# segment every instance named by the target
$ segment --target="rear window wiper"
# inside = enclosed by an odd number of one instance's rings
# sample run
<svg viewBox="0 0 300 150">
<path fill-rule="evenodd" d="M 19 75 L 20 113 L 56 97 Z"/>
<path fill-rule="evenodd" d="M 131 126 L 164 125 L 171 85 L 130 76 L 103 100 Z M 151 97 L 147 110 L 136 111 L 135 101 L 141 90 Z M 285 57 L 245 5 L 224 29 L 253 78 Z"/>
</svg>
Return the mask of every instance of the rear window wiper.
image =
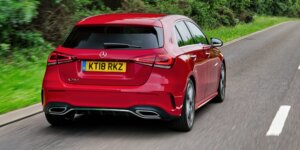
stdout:
<svg viewBox="0 0 300 150">
<path fill-rule="evenodd" d="M 128 44 L 124 43 L 103 43 L 104 48 L 108 48 L 106 49 L 113 48 L 141 48 L 141 46 Z"/>
</svg>

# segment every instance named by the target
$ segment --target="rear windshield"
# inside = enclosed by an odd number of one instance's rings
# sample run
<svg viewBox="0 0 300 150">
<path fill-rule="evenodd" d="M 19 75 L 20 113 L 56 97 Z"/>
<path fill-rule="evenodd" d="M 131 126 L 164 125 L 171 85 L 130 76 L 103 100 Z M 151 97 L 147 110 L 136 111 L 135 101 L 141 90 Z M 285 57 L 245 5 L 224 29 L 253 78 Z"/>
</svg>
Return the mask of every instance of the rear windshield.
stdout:
<svg viewBox="0 0 300 150">
<path fill-rule="evenodd" d="M 86 49 L 146 49 L 159 48 L 163 46 L 163 39 L 162 28 L 156 27 L 145 27 L 123 26 L 78 26 L 80 27 L 75 27 L 66 40 L 63 45 L 63 47 L 71 48 Z"/>
</svg>

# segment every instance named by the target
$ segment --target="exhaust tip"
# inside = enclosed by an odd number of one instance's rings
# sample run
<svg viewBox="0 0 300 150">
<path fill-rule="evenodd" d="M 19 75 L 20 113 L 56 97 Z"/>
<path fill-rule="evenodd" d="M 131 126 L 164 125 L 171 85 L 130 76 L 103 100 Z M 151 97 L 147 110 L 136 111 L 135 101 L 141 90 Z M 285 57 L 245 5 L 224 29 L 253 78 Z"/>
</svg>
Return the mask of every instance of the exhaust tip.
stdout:
<svg viewBox="0 0 300 150">
<path fill-rule="evenodd" d="M 67 107 L 52 107 L 48 109 L 48 112 L 51 114 L 63 114 L 67 111 Z"/>
<path fill-rule="evenodd" d="M 161 118 L 159 114 L 158 113 L 154 111 L 144 110 L 136 110 L 136 112 L 135 110 L 136 114 L 142 118 L 149 119 L 160 119 Z"/>
</svg>

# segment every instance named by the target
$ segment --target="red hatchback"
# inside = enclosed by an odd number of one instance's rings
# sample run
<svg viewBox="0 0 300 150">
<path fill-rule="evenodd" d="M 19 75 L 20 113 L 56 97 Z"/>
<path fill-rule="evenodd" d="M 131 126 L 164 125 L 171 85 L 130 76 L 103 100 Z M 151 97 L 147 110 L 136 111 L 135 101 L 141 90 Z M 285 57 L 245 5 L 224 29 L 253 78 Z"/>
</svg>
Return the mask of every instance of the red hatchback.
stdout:
<svg viewBox="0 0 300 150">
<path fill-rule="evenodd" d="M 194 120 L 195 110 L 212 100 L 222 102 L 225 96 L 225 62 L 220 50 L 216 48 L 222 46 L 222 41 L 213 38 L 209 41 L 196 23 L 192 20 L 184 16 L 176 15 L 146 14 L 107 14 L 89 17 L 77 23 L 63 45 L 57 47 L 49 56 L 43 83 L 42 98 L 45 114 L 49 123 L 53 125 L 62 125 L 70 123 L 74 118 L 75 114 L 88 114 L 93 113 L 108 114 L 132 115 L 146 119 L 157 119 L 168 120 L 175 129 L 187 131 L 192 128 Z"/>
</svg>

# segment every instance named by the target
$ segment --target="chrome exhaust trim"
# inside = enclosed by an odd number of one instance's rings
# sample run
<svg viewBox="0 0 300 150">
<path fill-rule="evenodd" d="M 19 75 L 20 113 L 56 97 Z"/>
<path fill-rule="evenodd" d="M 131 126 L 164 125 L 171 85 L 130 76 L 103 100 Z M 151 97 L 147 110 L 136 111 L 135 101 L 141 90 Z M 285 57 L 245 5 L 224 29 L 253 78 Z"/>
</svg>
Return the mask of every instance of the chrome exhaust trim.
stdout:
<svg viewBox="0 0 300 150">
<path fill-rule="evenodd" d="M 48 112 L 51 114 L 55 114 L 53 115 L 58 114 L 56 115 L 62 114 L 66 114 L 67 110 L 67 107 L 52 107 L 48 109 Z"/>
<path fill-rule="evenodd" d="M 140 116 L 142 117 L 140 118 L 151 119 L 160 119 L 160 115 L 156 112 L 147 110 L 137 110 L 134 112 Z"/>
<path fill-rule="evenodd" d="M 52 115 L 65 115 L 70 112 L 73 111 L 99 111 L 116 112 L 123 112 L 132 114 L 140 118 L 147 119 L 161 119 L 160 115 L 156 112 L 147 110 L 135 110 L 135 112 L 130 110 L 124 109 L 114 109 L 96 108 L 72 108 L 68 109 L 67 107 L 52 107 L 48 109 L 48 113 Z M 59 111 L 55 110 L 56 109 L 60 110 L 61 109 L 63 111 Z"/>
</svg>

